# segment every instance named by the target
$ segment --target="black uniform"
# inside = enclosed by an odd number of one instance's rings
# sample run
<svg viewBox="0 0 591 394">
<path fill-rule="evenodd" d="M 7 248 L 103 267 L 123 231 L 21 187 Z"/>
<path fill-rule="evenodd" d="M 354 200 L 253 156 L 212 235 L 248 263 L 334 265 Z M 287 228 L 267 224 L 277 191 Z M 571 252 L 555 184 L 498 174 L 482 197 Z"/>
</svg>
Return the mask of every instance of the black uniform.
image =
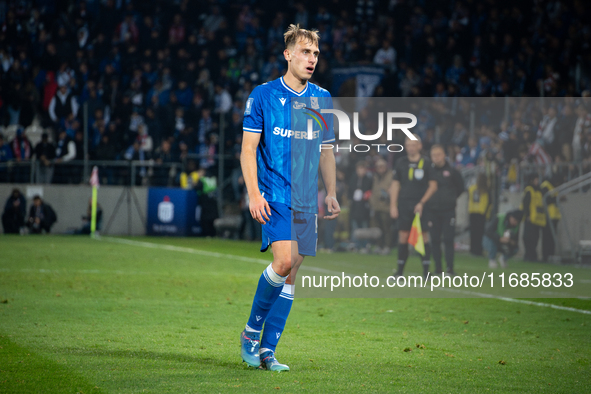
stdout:
<svg viewBox="0 0 591 394">
<path fill-rule="evenodd" d="M 464 182 L 460 173 L 446 162 L 443 167 L 438 167 L 433 164 L 431 169 L 432 177 L 438 182 L 438 189 L 426 204 L 429 210 L 429 220 L 428 227 L 430 231 L 432 247 L 432 253 L 435 264 L 435 271 L 437 275 L 442 272 L 442 255 L 441 248 L 442 234 L 445 248 L 445 256 L 448 272 L 453 272 L 454 249 L 455 221 L 456 200 L 464 192 Z"/>
<path fill-rule="evenodd" d="M 393 179 L 400 182 L 400 188 L 397 202 L 399 214 L 398 221 L 398 227 L 399 231 L 410 231 L 415 214 L 414 209 L 426 192 L 429 185 L 429 181 L 433 180 L 431 161 L 422 155 L 418 162 L 411 162 L 406 155 L 398 159 L 395 165 Z M 421 218 L 421 227 L 424 232 L 428 231 L 428 210 L 425 206 Z"/>
</svg>

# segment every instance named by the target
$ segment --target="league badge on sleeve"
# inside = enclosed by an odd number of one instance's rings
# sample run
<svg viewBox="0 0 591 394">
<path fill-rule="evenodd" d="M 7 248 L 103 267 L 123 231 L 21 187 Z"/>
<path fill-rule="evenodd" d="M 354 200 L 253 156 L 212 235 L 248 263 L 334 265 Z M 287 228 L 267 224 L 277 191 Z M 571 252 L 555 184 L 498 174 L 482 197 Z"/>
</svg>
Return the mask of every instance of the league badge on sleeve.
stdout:
<svg viewBox="0 0 591 394">
<path fill-rule="evenodd" d="M 254 98 L 249 98 L 246 103 L 244 115 L 250 115 L 252 109 L 252 105 Z"/>
</svg>

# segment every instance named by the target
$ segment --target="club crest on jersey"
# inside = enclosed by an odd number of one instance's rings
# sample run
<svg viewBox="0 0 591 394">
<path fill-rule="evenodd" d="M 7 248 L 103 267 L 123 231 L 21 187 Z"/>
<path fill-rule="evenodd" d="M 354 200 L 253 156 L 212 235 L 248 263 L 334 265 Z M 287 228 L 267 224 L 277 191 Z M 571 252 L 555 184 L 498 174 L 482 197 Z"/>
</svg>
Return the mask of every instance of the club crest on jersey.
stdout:
<svg viewBox="0 0 591 394">
<path fill-rule="evenodd" d="M 320 107 L 318 102 L 318 98 L 316 97 L 312 97 L 310 98 L 311 104 L 311 108 L 314 109 L 319 109 Z"/>
<path fill-rule="evenodd" d="M 279 98 L 279 100 L 282 104 L 283 107 L 286 101 L 286 98 Z"/>
<path fill-rule="evenodd" d="M 249 98 L 246 103 L 245 110 L 244 114 L 246 115 L 250 115 L 252 108 L 252 104 L 254 99 L 253 98 Z"/>
<path fill-rule="evenodd" d="M 418 180 L 419 180 L 423 179 L 424 175 L 424 170 L 422 169 L 416 169 L 414 172 L 414 177 Z"/>
<path fill-rule="evenodd" d="M 301 103 L 297 101 L 294 101 L 293 106 L 294 109 L 301 109 L 305 107 L 306 106 L 305 103 Z"/>
</svg>

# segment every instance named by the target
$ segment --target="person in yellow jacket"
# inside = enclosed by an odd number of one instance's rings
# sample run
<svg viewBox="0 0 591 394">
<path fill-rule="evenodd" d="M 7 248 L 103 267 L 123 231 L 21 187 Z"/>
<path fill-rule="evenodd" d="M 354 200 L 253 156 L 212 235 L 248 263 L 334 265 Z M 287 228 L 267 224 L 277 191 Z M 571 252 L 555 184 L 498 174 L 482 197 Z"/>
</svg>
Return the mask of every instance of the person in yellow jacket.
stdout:
<svg viewBox="0 0 591 394">
<path fill-rule="evenodd" d="M 196 164 L 194 160 L 189 160 L 187 164 L 186 168 L 180 175 L 179 181 L 181 189 L 188 189 L 186 190 L 194 189 L 198 183 L 200 178 L 199 172 L 198 172 Z"/>
<path fill-rule="evenodd" d="M 528 186 L 525 188 L 520 209 L 524 211 L 524 222 L 523 241 L 525 249 L 524 261 L 529 261 L 534 262 L 538 261 L 537 249 L 537 245 L 540 237 L 540 233 L 546 225 L 546 215 L 543 204 L 542 195 L 539 185 L 539 178 L 537 174 L 529 175 Z"/>
<path fill-rule="evenodd" d="M 558 223 L 561 218 L 560 212 L 556 203 L 556 196 L 549 195 L 547 199 L 547 210 L 546 225 L 543 229 L 542 234 L 542 261 L 548 261 L 549 256 L 554 255 L 555 249 L 555 243 L 551 228 L 550 229 L 551 221 L 556 231 L 558 227 Z M 559 177 L 553 176 L 552 178 L 544 181 L 540 186 L 542 195 L 542 197 L 559 185 Z"/>
<path fill-rule="evenodd" d="M 483 173 L 479 173 L 476 183 L 469 187 L 468 191 L 469 193 L 468 209 L 469 213 L 470 237 L 470 253 L 479 256 L 483 255 L 483 248 L 482 243 L 485 230 L 486 221 L 490 218 L 492 207 L 488 183 L 487 176 Z"/>
</svg>

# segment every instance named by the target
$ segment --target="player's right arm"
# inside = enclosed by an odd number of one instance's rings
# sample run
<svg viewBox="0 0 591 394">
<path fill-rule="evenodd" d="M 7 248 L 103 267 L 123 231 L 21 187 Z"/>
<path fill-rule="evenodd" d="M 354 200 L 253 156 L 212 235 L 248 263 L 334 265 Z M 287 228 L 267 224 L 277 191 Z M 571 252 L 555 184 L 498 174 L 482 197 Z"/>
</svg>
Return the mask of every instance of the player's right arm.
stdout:
<svg viewBox="0 0 591 394">
<path fill-rule="evenodd" d="M 257 165 L 257 148 L 259 145 L 264 122 L 263 115 L 263 99 L 260 85 L 252 91 L 246 103 L 243 122 L 243 138 L 241 155 L 240 159 L 243 175 L 249 198 L 249 209 L 252 217 L 260 223 L 265 224 L 269 219 L 271 212 L 269 205 L 261 194 L 258 184 Z"/>
<path fill-rule="evenodd" d="M 249 198 L 249 209 L 252 217 L 260 223 L 265 224 L 271 214 L 271 211 L 267 201 L 263 197 L 258 186 L 257 169 L 256 153 L 260 140 L 261 134 L 252 132 L 244 132 L 242 146 L 242 150 L 240 158 L 243 175 Z"/>
</svg>

